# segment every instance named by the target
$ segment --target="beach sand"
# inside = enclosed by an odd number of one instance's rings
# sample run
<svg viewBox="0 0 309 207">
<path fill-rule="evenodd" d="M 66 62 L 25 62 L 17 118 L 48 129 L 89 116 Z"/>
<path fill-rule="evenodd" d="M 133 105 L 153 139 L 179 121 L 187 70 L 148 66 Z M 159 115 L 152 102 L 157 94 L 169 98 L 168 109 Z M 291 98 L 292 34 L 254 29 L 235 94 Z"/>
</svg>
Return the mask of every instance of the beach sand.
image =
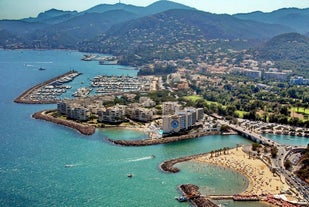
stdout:
<svg viewBox="0 0 309 207">
<path fill-rule="evenodd" d="M 249 186 L 245 191 L 240 194 L 245 195 L 251 195 L 274 194 L 281 194 L 279 193 L 288 189 L 289 189 L 288 184 L 284 183 L 277 174 L 275 176 L 270 170 L 265 163 L 263 163 L 260 159 L 254 158 L 249 158 L 249 155 L 244 152 L 240 146 L 239 148 L 231 149 L 225 154 L 221 153 L 221 155 L 217 156 L 213 155 L 212 157 L 210 154 L 199 158 L 195 159 L 195 161 L 202 162 L 214 165 L 226 167 L 231 169 L 237 171 L 245 176 L 249 179 Z"/>
</svg>

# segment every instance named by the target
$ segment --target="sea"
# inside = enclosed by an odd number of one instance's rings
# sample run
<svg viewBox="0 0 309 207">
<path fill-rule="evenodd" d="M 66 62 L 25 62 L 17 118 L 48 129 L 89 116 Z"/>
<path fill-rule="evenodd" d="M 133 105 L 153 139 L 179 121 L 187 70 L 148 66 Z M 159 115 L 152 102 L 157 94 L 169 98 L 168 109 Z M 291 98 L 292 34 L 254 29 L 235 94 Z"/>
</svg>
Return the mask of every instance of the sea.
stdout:
<svg viewBox="0 0 309 207">
<path fill-rule="evenodd" d="M 140 147 L 126 147 L 114 145 L 105 141 L 106 137 L 117 139 L 142 139 L 147 136 L 143 132 L 125 129 L 97 129 L 95 135 L 87 136 L 69 128 L 40 120 L 36 120 L 31 117 L 33 113 L 45 109 L 56 109 L 56 104 L 40 105 L 17 104 L 12 101 L 23 92 L 34 85 L 52 78 L 74 69 L 83 74 L 69 84 L 73 86 L 71 92 L 80 87 L 90 86 L 90 79 L 98 75 L 127 75 L 136 76 L 137 71 L 130 67 L 115 65 L 100 65 L 95 61 L 81 61 L 84 53 L 66 50 L 0 50 L 0 143 L 0 207 L 31 206 L 82 207 L 86 206 L 121 207 L 128 206 L 132 207 L 189 206 L 189 203 L 180 203 L 174 199 L 181 194 L 177 189 L 179 185 L 189 183 L 198 185 L 202 194 L 233 194 L 241 192 L 247 187 L 248 181 L 245 177 L 233 171 L 223 168 L 189 162 L 177 164 L 181 171 L 175 174 L 162 172 L 159 167 L 160 163 L 168 159 L 210 151 L 226 147 L 234 147 L 238 144 L 252 144 L 249 140 L 237 135 L 223 136 L 209 136 L 173 143 Z M 309 143 L 309 139 L 298 137 L 269 136 L 279 142 L 305 146 Z M 268 206 L 264 203 L 248 202 L 218 201 L 222 206 L 237 207 L 253 207 Z M 132 174 L 131 179 L 127 174 Z"/>
</svg>

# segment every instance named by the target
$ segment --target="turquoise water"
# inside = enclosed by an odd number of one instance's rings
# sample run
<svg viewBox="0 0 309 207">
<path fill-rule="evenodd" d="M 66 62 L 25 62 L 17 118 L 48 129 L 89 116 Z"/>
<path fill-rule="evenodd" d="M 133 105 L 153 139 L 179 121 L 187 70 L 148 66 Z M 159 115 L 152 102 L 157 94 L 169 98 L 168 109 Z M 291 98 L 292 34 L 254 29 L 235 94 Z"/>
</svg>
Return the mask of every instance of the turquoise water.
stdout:
<svg viewBox="0 0 309 207">
<path fill-rule="evenodd" d="M 180 173 L 174 174 L 166 173 L 159 171 L 159 165 L 163 160 L 198 153 L 205 152 L 224 147 L 233 147 L 237 144 L 249 144 L 249 141 L 239 136 L 212 136 L 175 143 L 143 147 L 120 147 L 104 141 L 105 136 L 116 139 L 139 139 L 146 136 L 142 133 L 137 131 L 108 129 L 104 130 L 97 130 L 93 136 L 85 136 L 68 128 L 43 121 L 31 119 L 31 114 L 42 109 L 51 109 L 57 107 L 53 105 L 28 105 L 16 104 L 12 101 L 21 93 L 33 85 L 49 79 L 72 69 L 77 70 L 85 74 L 71 84 L 77 87 L 82 83 L 86 85 L 88 79 L 99 74 L 109 74 L 120 75 L 125 74 L 136 75 L 136 71 L 119 69 L 124 67 L 114 66 L 103 66 L 95 62 L 84 62 L 80 60 L 82 53 L 71 51 L 43 51 L 21 50 L 14 51 L 0 50 L 0 85 L 1 89 L 0 108 L 0 174 L 1 178 L 0 193 L 0 206 L 118 206 L 145 206 L 149 207 L 162 206 L 188 206 L 188 204 L 175 202 L 174 197 L 178 195 L 177 186 L 184 183 L 192 183 L 201 186 L 201 190 L 206 193 L 236 193 L 246 187 L 247 183 L 243 176 L 229 170 L 206 166 L 192 166 L 190 162 L 178 164 L 181 169 Z M 262 206 L 262 204 L 252 203 L 245 204 L 223 201 L 224 206 Z M 38 67 L 45 67 L 46 71 L 38 71 Z M 128 178 L 127 173 L 132 173 L 134 178 Z M 71 164 L 72 168 L 65 168 L 65 164 Z M 153 154 L 156 158 L 150 158 Z"/>
<path fill-rule="evenodd" d="M 264 134 L 263 136 L 267 137 L 279 143 L 287 145 L 293 145 L 302 146 L 306 147 L 309 142 L 309 138 L 296 136 L 284 135 L 265 134 Z"/>
</svg>

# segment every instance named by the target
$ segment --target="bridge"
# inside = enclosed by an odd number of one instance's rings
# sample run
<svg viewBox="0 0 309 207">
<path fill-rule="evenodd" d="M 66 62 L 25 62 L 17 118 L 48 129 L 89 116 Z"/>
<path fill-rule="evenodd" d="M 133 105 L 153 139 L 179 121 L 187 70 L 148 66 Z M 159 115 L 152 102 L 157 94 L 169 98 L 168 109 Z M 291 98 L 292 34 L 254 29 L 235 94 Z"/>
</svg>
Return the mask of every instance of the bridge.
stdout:
<svg viewBox="0 0 309 207">
<path fill-rule="evenodd" d="M 232 124 L 231 124 L 227 122 L 222 120 L 218 120 L 218 121 L 221 125 L 225 125 L 229 126 L 229 127 L 243 136 L 257 143 L 260 143 L 266 145 L 273 146 L 271 145 L 277 146 L 281 145 L 280 144 L 261 135 L 252 131 L 247 130 L 242 127 Z"/>
</svg>

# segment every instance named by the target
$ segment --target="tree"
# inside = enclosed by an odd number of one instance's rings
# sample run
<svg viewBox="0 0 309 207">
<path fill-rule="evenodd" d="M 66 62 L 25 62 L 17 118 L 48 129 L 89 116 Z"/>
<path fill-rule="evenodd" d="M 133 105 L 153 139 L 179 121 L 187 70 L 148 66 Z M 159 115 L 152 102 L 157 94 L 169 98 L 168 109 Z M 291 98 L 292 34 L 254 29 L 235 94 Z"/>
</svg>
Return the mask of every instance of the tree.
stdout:
<svg viewBox="0 0 309 207">
<path fill-rule="evenodd" d="M 222 133 L 227 132 L 231 129 L 230 128 L 228 125 L 222 125 L 220 129 L 221 134 Z"/>
<path fill-rule="evenodd" d="M 285 169 L 289 170 L 292 166 L 292 164 L 290 160 L 286 160 L 284 163 L 284 165 Z"/>
<path fill-rule="evenodd" d="M 252 145 L 252 149 L 253 151 L 257 151 L 259 147 L 260 149 L 261 145 L 262 144 L 257 143 L 253 143 Z"/>
<path fill-rule="evenodd" d="M 276 146 L 272 146 L 271 150 L 271 154 L 272 158 L 276 158 L 277 157 L 278 149 Z"/>
</svg>

